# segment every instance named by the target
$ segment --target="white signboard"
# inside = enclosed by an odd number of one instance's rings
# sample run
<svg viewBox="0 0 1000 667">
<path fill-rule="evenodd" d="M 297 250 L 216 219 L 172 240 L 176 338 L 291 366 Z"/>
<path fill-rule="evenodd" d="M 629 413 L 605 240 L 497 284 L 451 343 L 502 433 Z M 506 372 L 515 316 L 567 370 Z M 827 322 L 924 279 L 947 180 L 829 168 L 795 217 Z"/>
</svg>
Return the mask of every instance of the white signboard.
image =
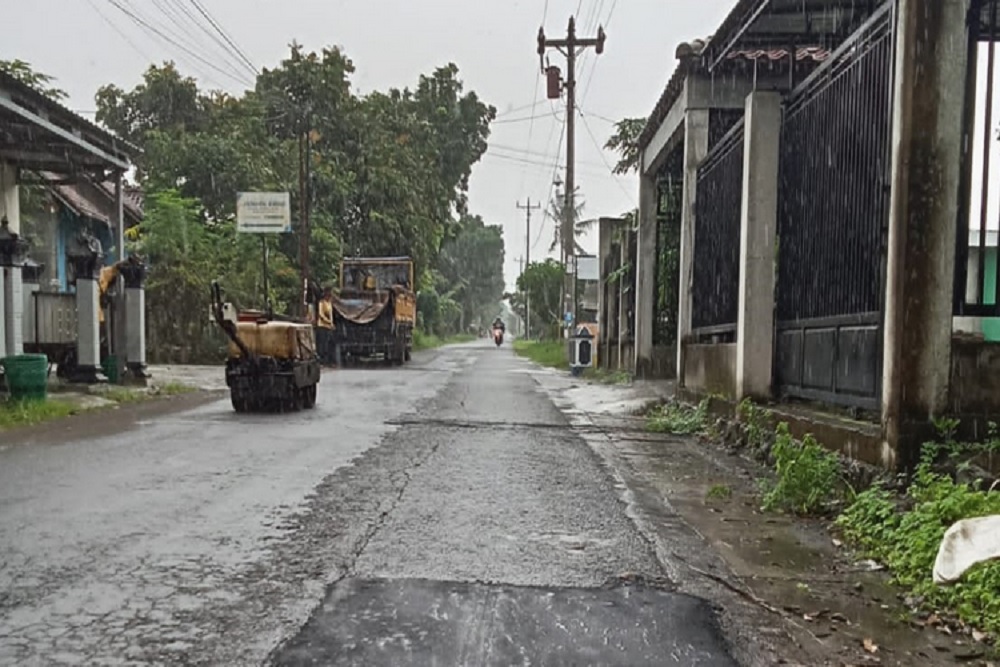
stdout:
<svg viewBox="0 0 1000 667">
<path fill-rule="evenodd" d="M 583 256 L 581 255 L 576 257 L 577 265 L 577 279 L 587 281 L 596 281 L 600 279 L 599 264 L 597 256 Z"/>
<path fill-rule="evenodd" d="M 291 219 L 290 196 L 288 192 L 245 192 L 237 194 L 237 231 L 245 233 L 286 233 L 291 231 Z"/>
</svg>

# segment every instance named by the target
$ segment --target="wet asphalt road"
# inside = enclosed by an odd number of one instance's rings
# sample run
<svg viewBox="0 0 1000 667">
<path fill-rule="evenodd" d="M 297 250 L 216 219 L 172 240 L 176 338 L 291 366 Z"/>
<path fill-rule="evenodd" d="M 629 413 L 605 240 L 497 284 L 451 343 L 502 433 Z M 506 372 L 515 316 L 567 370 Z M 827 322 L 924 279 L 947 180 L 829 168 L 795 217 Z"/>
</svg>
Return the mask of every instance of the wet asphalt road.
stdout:
<svg viewBox="0 0 1000 667">
<path fill-rule="evenodd" d="M 149 421 L 116 435 L 46 444 L 14 445 L 0 451 L 0 664 L 217 664 L 502 665 L 515 664 L 734 665 L 707 602 L 675 592 L 651 545 L 627 514 L 620 486 L 534 377 L 531 365 L 483 341 L 417 357 L 406 369 L 353 369 L 324 375 L 316 410 L 297 414 L 236 417 L 226 400 Z"/>
</svg>

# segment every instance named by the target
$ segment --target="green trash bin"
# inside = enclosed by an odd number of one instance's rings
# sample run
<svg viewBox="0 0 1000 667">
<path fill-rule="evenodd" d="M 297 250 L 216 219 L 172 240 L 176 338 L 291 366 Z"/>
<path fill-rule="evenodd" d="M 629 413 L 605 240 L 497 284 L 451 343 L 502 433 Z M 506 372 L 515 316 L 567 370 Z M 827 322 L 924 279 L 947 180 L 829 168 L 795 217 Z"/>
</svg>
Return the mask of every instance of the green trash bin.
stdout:
<svg viewBox="0 0 1000 667">
<path fill-rule="evenodd" d="M 108 379 L 109 383 L 114 384 L 118 384 L 119 380 L 118 364 L 116 355 L 109 355 L 103 360 L 102 369 L 105 375 Z"/>
<path fill-rule="evenodd" d="M 8 357 L 0 359 L 0 363 L 3 367 L 8 389 L 11 399 L 16 400 L 44 400 L 47 396 L 48 368 L 48 360 L 45 354 L 27 354 Z"/>
</svg>

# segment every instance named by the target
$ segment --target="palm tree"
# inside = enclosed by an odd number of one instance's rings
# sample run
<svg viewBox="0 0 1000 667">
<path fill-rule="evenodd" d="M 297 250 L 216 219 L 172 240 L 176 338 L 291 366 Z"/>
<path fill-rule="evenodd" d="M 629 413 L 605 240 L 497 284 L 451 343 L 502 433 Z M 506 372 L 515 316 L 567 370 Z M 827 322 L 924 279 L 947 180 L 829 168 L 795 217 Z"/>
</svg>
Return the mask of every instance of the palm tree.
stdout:
<svg viewBox="0 0 1000 667">
<path fill-rule="evenodd" d="M 551 252 L 562 247 L 562 230 L 566 207 L 565 196 L 562 192 L 557 190 L 555 197 L 551 200 L 546 214 L 556 222 L 553 240 L 549 250 Z M 577 240 L 593 227 L 596 220 L 582 220 L 582 213 L 585 203 L 579 193 L 579 187 L 575 188 L 573 220 L 574 224 L 574 244 L 576 254 L 583 254 L 584 250 Z"/>
</svg>

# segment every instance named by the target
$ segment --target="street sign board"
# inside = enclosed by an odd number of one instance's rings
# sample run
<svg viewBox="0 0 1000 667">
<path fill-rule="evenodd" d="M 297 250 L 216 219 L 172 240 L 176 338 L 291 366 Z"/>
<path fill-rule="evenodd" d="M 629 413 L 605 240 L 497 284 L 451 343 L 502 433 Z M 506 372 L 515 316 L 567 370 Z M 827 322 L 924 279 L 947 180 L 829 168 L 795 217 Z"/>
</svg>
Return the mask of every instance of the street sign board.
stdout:
<svg viewBox="0 0 1000 667">
<path fill-rule="evenodd" d="M 242 192 L 237 194 L 237 231 L 244 233 L 286 233 L 291 231 L 291 217 L 290 196 L 288 192 Z"/>
<path fill-rule="evenodd" d="M 578 280 L 589 281 L 596 281 L 600 279 L 600 268 L 597 256 L 581 255 L 576 256 L 577 267 L 576 276 Z"/>
</svg>

